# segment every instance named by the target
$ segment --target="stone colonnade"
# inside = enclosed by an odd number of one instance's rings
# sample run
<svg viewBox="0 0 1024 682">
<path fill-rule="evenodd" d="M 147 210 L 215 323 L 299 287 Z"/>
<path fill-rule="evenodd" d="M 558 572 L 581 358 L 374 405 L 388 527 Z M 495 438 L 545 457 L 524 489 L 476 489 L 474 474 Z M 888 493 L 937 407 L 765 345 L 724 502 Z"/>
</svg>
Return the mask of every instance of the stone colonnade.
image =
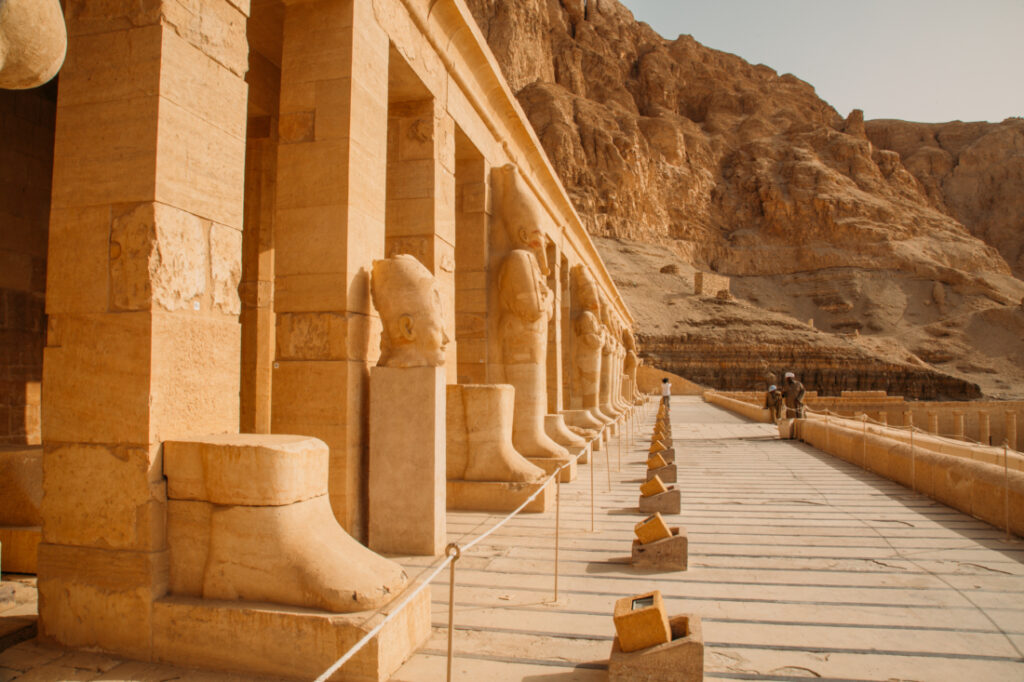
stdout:
<svg viewBox="0 0 1024 682">
<path fill-rule="evenodd" d="M 43 374 L 43 535 L 39 553 L 40 631 L 54 641 L 150 660 L 176 658 L 173 592 L 174 548 L 168 538 L 164 443 L 209 439 L 211 434 L 268 433 L 316 437 L 328 446 L 326 494 L 337 523 L 353 538 L 364 540 L 368 523 L 369 372 L 379 356 L 381 322 L 369 295 L 373 260 L 411 253 L 433 274 L 448 315 L 447 383 L 502 384 L 509 382 L 498 273 L 518 249 L 537 269 L 544 300 L 540 352 L 540 410 L 548 417 L 585 409 L 595 425 L 615 422 L 634 400 L 623 366 L 629 354 L 631 317 L 464 5 L 448 0 L 425 5 L 409 0 L 205 0 L 201 2 L 101 3 L 67 0 L 68 52 L 58 89 L 45 300 L 48 319 Z M 530 235 L 494 228 L 512 215 L 493 200 L 495 169 L 516 175 Z M 243 437 L 230 448 L 257 447 Z M 598 344 L 581 353 L 584 339 Z"/>
</svg>

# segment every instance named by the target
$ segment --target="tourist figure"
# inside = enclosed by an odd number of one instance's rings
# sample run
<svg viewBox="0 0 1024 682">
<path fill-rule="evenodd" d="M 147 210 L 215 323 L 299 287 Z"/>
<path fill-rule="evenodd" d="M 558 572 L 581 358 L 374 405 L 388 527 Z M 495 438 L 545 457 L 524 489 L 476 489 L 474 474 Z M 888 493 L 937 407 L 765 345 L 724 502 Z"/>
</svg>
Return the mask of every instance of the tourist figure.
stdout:
<svg viewBox="0 0 1024 682">
<path fill-rule="evenodd" d="M 770 386 L 766 395 L 764 407 L 769 410 L 771 422 L 776 424 L 782 417 L 782 409 L 784 402 L 784 397 L 782 391 L 774 384 Z"/>
<path fill-rule="evenodd" d="M 805 387 L 800 381 L 796 380 L 794 373 L 788 371 L 784 376 L 784 395 L 788 418 L 803 418 L 804 414 L 804 403 Z"/>
<path fill-rule="evenodd" d="M 662 404 L 664 404 L 666 408 L 670 408 L 671 384 L 667 377 L 663 378 L 661 386 L 661 400 Z"/>
</svg>

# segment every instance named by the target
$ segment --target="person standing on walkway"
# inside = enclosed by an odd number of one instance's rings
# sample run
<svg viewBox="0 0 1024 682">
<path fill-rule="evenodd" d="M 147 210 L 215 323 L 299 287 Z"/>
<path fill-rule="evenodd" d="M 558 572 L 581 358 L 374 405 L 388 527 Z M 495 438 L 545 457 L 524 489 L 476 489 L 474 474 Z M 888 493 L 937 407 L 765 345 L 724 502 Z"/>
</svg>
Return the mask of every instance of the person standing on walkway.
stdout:
<svg viewBox="0 0 1024 682">
<path fill-rule="evenodd" d="M 782 391 L 778 389 L 774 384 L 770 386 L 766 395 L 764 407 L 769 410 L 771 422 L 776 424 L 782 417 L 784 399 Z"/>
<path fill-rule="evenodd" d="M 787 418 L 803 418 L 804 414 L 804 403 L 805 389 L 803 384 L 797 380 L 792 372 L 786 372 L 784 378 L 784 386 L 783 390 L 785 398 L 785 404 L 787 408 Z"/>
<path fill-rule="evenodd" d="M 661 400 L 662 404 L 664 404 L 666 408 L 670 408 L 671 387 L 671 383 L 667 377 L 663 378 L 661 386 Z"/>
</svg>

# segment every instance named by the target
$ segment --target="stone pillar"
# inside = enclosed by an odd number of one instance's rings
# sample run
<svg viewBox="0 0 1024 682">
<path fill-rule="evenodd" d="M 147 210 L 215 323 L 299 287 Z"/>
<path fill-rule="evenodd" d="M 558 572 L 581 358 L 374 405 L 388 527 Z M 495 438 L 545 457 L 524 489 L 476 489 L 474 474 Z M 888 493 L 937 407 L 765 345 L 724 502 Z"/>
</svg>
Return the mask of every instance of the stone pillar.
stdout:
<svg viewBox="0 0 1024 682">
<path fill-rule="evenodd" d="M 930 433 L 937 434 L 939 433 L 939 418 L 937 413 L 933 412 L 927 412 L 928 426 L 928 430 Z"/>
<path fill-rule="evenodd" d="M 903 425 L 909 427 L 913 426 L 913 412 L 908 410 L 903 412 Z"/>
<path fill-rule="evenodd" d="M 953 418 L 954 424 L 953 433 L 953 437 L 959 440 L 964 440 L 965 436 L 964 419 L 964 412 L 960 411 L 953 411 Z"/>
<path fill-rule="evenodd" d="M 1011 411 L 1007 411 L 1005 420 L 1006 422 L 1005 430 L 1006 436 L 1006 440 L 1010 448 L 1015 450 L 1019 450 L 1017 443 L 1017 424 L 1016 413 Z"/>
<path fill-rule="evenodd" d="M 887 413 L 884 411 L 880 411 L 877 416 L 878 422 L 883 425 L 887 425 L 887 421 L 888 417 Z"/>
<path fill-rule="evenodd" d="M 458 382 L 457 340 L 451 312 L 456 310 L 455 291 L 455 228 L 455 142 L 454 121 L 433 98 L 391 103 L 389 107 L 388 122 L 386 241 L 386 255 L 411 254 L 418 258 L 435 277 L 446 311 L 447 335 L 452 340 L 447 347 L 447 382 Z"/>
<path fill-rule="evenodd" d="M 547 396 L 547 413 L 551 415 L 558 415 L 563 410 L 562 393 L 562 367 L 563 361 L 562 350 L 562 289 L 560 285 L 561 273 L 560 265 L 561 261 L 559 251 L 553 243 L 548 243 L 548 257 L 549 271 L 547 283 L 554 295 L 553 311 L 548 324 L 548 336 L 546 366 Z"/>
<path fill-rule="evenodd" d="M 369 519 L 368 546 L 374 551 L 394 554 L 441 555 L 446 544 L 446 375 L 444 367 L 419 367 L 401 368 L 376 366 L 371 371 L 369 494 Z M 415 405 L 417 409 L 403 410 L 401 405 Z"/>
<path fill-rule="evenodd" d="M 457 348 L 457 368 L 458 384 L 488 384 L 488 352 L 487 329 L 488 276 L 490 208 L 488 199 L 487 164 L 481 156 L 473 150 L 474 154 L 464 153 L 470 158 L 459 158 L 456 163 L 456 188 L 455 293 L 455 340 Z"/>
<path fill-rule="evenodd" d="M 329 494 L 333 511 L 343 527 L 359 539 L 365 537 L 365 461 L 367 450 L 368 363 L 377 358 L 380 323 L 370 303 L 369 269 L 373 260 L 384 256 L 385 216 L 388 38 L 376 23 L 370 0 L 317 0 L 287 3 L 284 23 L 275 222 L 274 305 L 276 316 L 276 358 L 272 388 L 272 431 L 317 436 L 330 447 Z"/>
<path fill-rule="evenodd" d="M 991 437 L 990 416 L 987 411 L 979 411 L 978 415 L 979 427 L 979 441 L 984 445 L 991 445 Z"/>
<path fill-rule="evenodd" d="M 562 359 L 562 409 L 569 409 L 573 402 L 573 384 L 572 375 L 574 352 L 573 346 L 575 338 L 572 329 L 572 312 L 571 289 L 569 285 L 569 274 L 568 261 L 563 254 L 560 260 L 559 293 L 561 329 Z"/>
<path fill-rule="evenodd" d="M 242 236 L 247 87 L 244 78 L 247 62 L 245 3 L 217 0 L 201 2 L 102 3 L 67 1 L 69 50 L 59 87 L 48 260 L 47 310 L 49 323 L 44 361 L 43 421 L 44 459 L 43 543 L 39 551 L 40 634 L 67 646 L 95 648 L 146 661 L 151 657 L 154 600 L 167 592 L 166 491 L 162 468 L 162 441 L 237 430 L 239 421 L 239 283 Z"/>
</svg>

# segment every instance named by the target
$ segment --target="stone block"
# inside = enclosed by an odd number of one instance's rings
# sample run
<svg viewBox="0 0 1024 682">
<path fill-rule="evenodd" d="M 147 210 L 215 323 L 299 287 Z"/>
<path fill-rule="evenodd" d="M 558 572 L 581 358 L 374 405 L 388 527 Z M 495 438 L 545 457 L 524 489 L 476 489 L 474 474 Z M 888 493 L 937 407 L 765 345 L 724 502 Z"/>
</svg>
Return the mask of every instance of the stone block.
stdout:
<svg viewBox="0 0 1024 682">
<path fill-rule="evenodd" d="M 660 478 L 656 476 L 655 477 L 642 484 L 640 490 L 643 497 L 651 496 L 663 493 L 668 490 Z"/>
<path fill-rule="evenodd" d="M 671 641 L 645 649 L 632 652 L 624 652 L 617 636 L 613 643 L 608 668 L 610 682 L 699 682 L 703 681 L 704 649 L 701 621 L 695 614 L 669 617 Z"/>
<path fill-rule="evenodd" d="M 688 561 L 688 541 L 685 528 L 673 527 L 669 530 L 672 535 L 642 544 L 639 540 L 633 540 L 631 562 L 634 568 L 664 571 L 683 571 L 687 569 Z"/>
<path fill-rule="evenodd" d="M 151 654 L 152 608 L 153 601 L 167 592 L 168 556 L 166 551 L 153 552 L 112 551 L 90 548 L 80 548 L 41 543 L 38 556 L 39 620 L 40 636 L 45 640 L 56 641 L 67 647 L 100 649 L 104 651 L 148 661 Z"/>
<path fill-rule="evenodd" d="M 447 484 L 447 509 L 465 511 L 510 512 L 515 509 L 541 488 L 542 483 L 479 482 L 473 481 L 449 480 Z M 534 500 L 524 508 L 523 512 L 538 513 L 553 508 L 555 495 L 553 483 L 548 483 Z"/>
<path fill-rule="evenodd" d="M 369 547 L 375 551 L 396 554 L 437 555 L 442 554 L 446 543 L 446 396 L 445 367 L 414 367 L 406 368 L 377 366 L 371 369 L 369 418 L 370 426 L 369 493 Z M 415 405 L 413 410 L 399 409 L 403 405 Z"/>
<path fill-rule="evenodd" d="M 664 460 L 668 464 L 673 464 L 675 461 L 675 452 L 674 448 L 666 448 L 668 449 L 661 450 L 654 454 L 660 455 Z"/>
<path fill-rule="evenodd" d="M 168 481 L 167 497 L 177 500 L 199 500 L 224 505 L 284 505 L 327 494 L 328 458 L 327 446 L 317 438 L 274 434 L 221 434 L 164 443 L 163 469 Z"/>
<path fill-rule="evenodd" d="M 667 462 L 661 454 L 656 453 L 647 459 L 647 464 L 648 470 L 659 469 L 665 467 L 667 464 Z"/>
<path fill-rule="evenodd" d="M 642 544 L 648 544 L 662 539 L 671 537 L 672 533 L 659 512 L 657 512 L 635 525 L 634 530 L 637 540 Z"/>
<path fill-rule="evenodd" d="M 3 572 L 33 574 L 37 572 L 37 564 L 38 546 L 41 540 L 41 526 L 0 526 L 0 547 L 3 551 L 0 555 L 0 562 Z"/>
<path fill-rule="evenodd" d="M 43 461 L 43 479 L 44 495 L 42 505 L 44 536 L 47 543 L 145 551 L 161 550 L 165 545 L 164 522 L 166 499 L 165 485 L 159 466 L 159 446 L 145 447 L 67 444 L 47 446 Z"/>
<path fill-rule="evenodd" d="M 660 477 L 664 483 L 677 483 L 677 465 L 673 464 L 666 464 L 665 466 L 654 469 L 648 469 L 647 474 L 647 479 L 649 480 L 656 476 Z"/>
<path fill-rule="evenodd" d="M 649 453 L 655 453 L 663 450 L 667 447 L 664 442 L 658 439 L 654 439 L 651 444 L 649 448 Z"/>
<path fill-rule="evenodd" d="M 38 526 L 42 523 L 40 510 L 43 494 L 43 450 L 41 446 L 0 446 L 0 526 Z"/>
<path fill-rule="evenodd" d="M 672 637 L 671 630 L 660 591 L 655 590 L 648 593 L 618 599 L 614 605 L 613 620 L 616 632 L 616 640 L 623 651 L 629 652 L 641 650 L 670 642 Z"/>
<path fill-rule="evenodd" d="M 184 597 L 168 596 L 156 601 L 153 607 L 153 660 L 180 665 L 185 660 L 190 665 L 227 671 L 308 680 L 320 675 L 364 635 L 379 624 L 393 606 L 387 607 L 378 613 L 365 612 L 335 614 L 309 609 L 248 602 L 222 602 Z M 342 679 L 384 682 L 426 641 L 430 633 L 430 588 L 422 591 L 338 673 Z"/>
<path fill-rule="evenodd" d="M 646 513 L 652 513 L 657 512 L 673 514 L 679 514 L 681 507 L 681 491 L 673 488 L 654 495 L 640 497 L 638 505 L 641 512 Z"/>
</svg>

